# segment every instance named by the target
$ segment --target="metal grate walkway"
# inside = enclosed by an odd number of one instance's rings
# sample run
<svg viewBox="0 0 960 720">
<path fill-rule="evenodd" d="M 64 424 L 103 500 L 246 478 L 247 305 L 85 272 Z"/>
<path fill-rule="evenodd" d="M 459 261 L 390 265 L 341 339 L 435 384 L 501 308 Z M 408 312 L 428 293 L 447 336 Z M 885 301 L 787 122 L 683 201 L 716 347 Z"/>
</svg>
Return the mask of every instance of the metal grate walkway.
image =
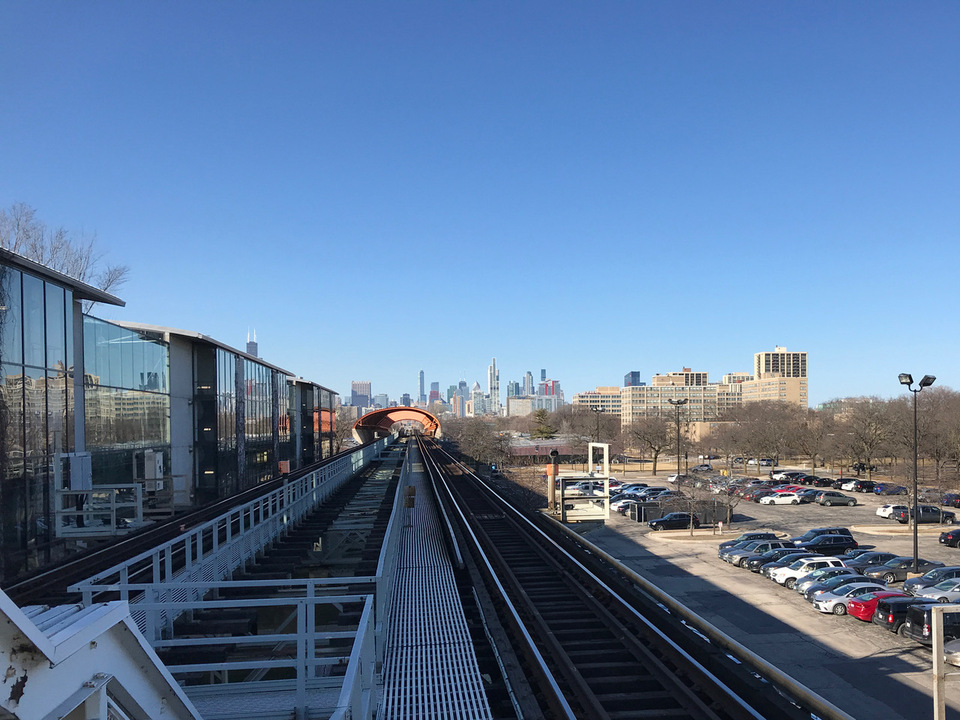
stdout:
<svg viewBox="0 0 960 720">
<path fill-rule="evenodd" d="M 459 599 L 453 572 L 442 541 L 441 528 L 425 471 L 418 450 L 411 442 L 408 461 L 411 463 L 408 483 L 416 488 L 415 507 L 403 509 L 404 519 L 391 604 L 384 673 L 384 695 L 378 716 L 380 720 L 408 720 L 412 718 L 463 718 L 491 719 L 491 715 L 467 625 Z"/>
</svg>

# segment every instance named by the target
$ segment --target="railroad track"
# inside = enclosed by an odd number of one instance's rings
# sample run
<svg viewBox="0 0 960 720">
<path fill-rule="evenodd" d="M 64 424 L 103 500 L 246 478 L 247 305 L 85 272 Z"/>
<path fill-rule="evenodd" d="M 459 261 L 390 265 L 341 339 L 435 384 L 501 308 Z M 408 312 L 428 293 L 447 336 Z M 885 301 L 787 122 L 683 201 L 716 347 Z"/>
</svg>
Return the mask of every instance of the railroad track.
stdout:
<svg viewBox="0 0 960 720">
<path fill-rule="evenodd" d="M 516 654 L 526 669 L 523 681 L 536 696 L 543 716 L 554 718 L 670 718 L 698 720 L 725 720 L 810 718 L 814 713 L 752 668 L 748 657 L 738 658 L 711 643 L 688 618 L 678 617 L 593 553 L 589 553 L 544 519 L 517 511 L 503 498 L 429 440 L 420 442 L 439 497 L 457 523 L 462 555 L 477 564 Z M 831 717 L 817 706 L 817 717 Z"/>
<path fill-rule="evenodd" d="M 236 494 L 148 527 L 119 539 L 74 555 L 62 562 L 26 577 L 4 588 L 4 592 L 18 605 L 46 604 L 53 605 L 80 601 L 80 595 L 66 590 L 69 586 L 175 538 L 186 530 L 218 517 L 234 508 L 271 492 L 286 483 L 333 462 L 358 448 L 352 448 L 290 474 L 247 489 Z M 150 574 L 149 561 L 144 561 L 143 568 L 131 570 L 130 582 L 136 582 L 138 572 Z M 205 544 L 215 541 L 209 532 L 204 539 Z M 174 557 L 174 565 L 182 564 L 183 558 Z M 226 537 L 227 529 L 222 527 L 220 541 Z"/>
</svg>

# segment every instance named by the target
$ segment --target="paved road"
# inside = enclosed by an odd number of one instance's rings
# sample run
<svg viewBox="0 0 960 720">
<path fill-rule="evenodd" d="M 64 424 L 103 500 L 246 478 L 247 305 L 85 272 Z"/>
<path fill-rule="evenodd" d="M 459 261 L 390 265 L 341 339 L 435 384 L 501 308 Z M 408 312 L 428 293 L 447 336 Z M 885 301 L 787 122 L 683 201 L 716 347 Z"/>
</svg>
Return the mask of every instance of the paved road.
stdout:
<svg viewBox="0 0 960 720">
<path fill-rule="evenodd" d="M 860 544 L 912 556 L 912 534 L 909 527 L 875 516 L 878 505 L 899 500 L 848 492 L 862 503 L 856 507 L 776 506 L 742 503 L 736 508 L 735 525 L 720 536 L 703 531 L 691 540 L 687 531 L 650 532 L 646 526 L 614 513 L 607 527 L 590 532 L 587 537 L 723 631 L 858 719 L 883 720 L 932 718 L 933 712 L 930 650 L 878 627 L 853 618 L 819 614 L 799 595 L 757 575 L 717 560 L 717 544 L 746 530 L 769 529 L 795 536 L 815 526 L 849 526 Z M 960 566 L 960 550 L 939 545 L 940 527 L 920 525 L 919 556 Z M 960 677 L 948 682 L 948 718 L 960 720 Z"/>
</svg>

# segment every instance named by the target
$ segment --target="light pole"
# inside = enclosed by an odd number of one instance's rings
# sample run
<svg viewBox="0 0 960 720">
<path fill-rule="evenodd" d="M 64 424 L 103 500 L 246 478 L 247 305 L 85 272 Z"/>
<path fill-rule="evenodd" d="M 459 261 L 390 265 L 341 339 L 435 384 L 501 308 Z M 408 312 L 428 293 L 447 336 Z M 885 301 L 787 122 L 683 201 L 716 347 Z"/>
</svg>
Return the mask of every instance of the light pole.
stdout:
<svg viewBox="0 0 960 720">
<path fill-rule="evenodd" d="M 591 408 L 596 415 L 596 437 L 595 442 L 600 443 L 600 416 L 603 411 L 599 408 Z"/>
<path fill-rule="evenodd" d="M 683 398 L 679 399 L 668 399 L 668 403 L 674 406 L 676 410 L 676 433 L 677 455 L 677 466 L 678 486 L 679 488 L 679 477 L 681 474 L 680 439 L 680 408 L 688 402 L 689 398 Z"/>
<path fill-rule="evenodd" d="M 917 389 L 912 389 L 913 379 L 910 373 L 900 373 L 898 381 L 913 393 L 913 456 L 913 506 L 912 510 L 913 518 L 913 573 L 918 573 L 918 498 L 918 394 L 926 387 L 932 386 L 937 377 L 930 375 L 925 375 L 920 381 Z"/>
</svg>

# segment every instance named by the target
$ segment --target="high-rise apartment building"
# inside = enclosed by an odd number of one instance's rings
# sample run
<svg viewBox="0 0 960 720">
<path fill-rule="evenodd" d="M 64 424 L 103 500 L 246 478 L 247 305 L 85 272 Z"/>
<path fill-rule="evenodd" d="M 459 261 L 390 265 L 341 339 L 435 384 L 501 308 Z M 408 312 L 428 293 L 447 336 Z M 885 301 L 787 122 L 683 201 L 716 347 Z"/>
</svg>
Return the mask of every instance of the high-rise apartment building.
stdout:
<svg viewBox="0 0 960 720">
<path fill-rule="evenodd" d="M 528 371 L 525 374 L 523 382 L 523 389 L 522 396 L 532 396 L 534 393 L 534 385 L 532 372 Z"/>
<path fill-rule="evenodd" d="M 759 380 L 771 378 L 787 378 L 791 377 L 802 378 L 807 378 L 807 352 L 788 352 L 786 348 L 777 346 L 773 352 L 762 352 L 754 354 L 754 379 Z"/>
<path fill-rule="evenodd" d="M 500 415 L 501 401 L 500 402 L 499 374 L 495 356 L 488 368 L 488 385 L 489 405 L 488 412 L 495 415 Z"/>
<path fill-rule="evenodd" d="M 508 381 L 507 390 L 507 397 L 516 397 L 521 395 L 521 387 L 519 382 L 515 381 Z"/>
<path fill-rule="evenodd" d="M 351 381 L 351 405 L 355 407 L 367 407 L 371 406 L 371 381 Z"/>
</svg>

